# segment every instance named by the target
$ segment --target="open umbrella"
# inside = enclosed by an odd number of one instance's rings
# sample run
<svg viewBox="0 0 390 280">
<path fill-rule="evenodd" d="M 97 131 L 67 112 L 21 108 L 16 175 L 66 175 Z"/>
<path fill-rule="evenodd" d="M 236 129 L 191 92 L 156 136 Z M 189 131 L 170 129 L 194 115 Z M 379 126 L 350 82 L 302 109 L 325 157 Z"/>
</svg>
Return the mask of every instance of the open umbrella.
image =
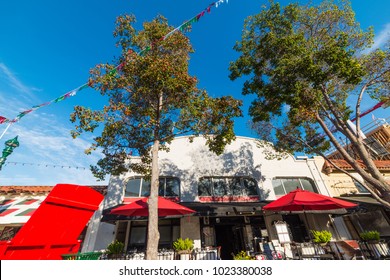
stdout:
<svg viewBox="0 0 390 280">
<path fill-rule="evenodd" d="M 110 214 L 118 215 L 131 216 L 144 217 L 149 215 L 147 202 L 149 197 L 147 197 L 140 199 L 136 200 L 128 204 L 123 205 L 111 210 Z M 195 213 L 196 211 L 164 198 L 158 197 L 158 217 L 173 216 L 178 216 L 189 215 Z"/>
<path fill-rule="evenodd" d="M 283 196 L 263 207 L 263 210 L 278 212 L 297 213 L 304 213 L 304 217 L 306 221 L 306 226 L 308 223 L 306 213 L 318 213 L 341 214 L 346 213 L 346 208 L 350 208 L 358 206 L 356 204 L 352 203 L 342 200 L 323 195 L 300 189 L 296 189 Z"/>
<path fill-rule="evenodd" d="M 312 213 L 341 213 L 346 212 L 346 208 L 356 207 L 358 205 L 353 203 L 323 195 L 300 189 L 296 189 L 263 207 L 264 210 L 279 212 Z"/>
</svg>

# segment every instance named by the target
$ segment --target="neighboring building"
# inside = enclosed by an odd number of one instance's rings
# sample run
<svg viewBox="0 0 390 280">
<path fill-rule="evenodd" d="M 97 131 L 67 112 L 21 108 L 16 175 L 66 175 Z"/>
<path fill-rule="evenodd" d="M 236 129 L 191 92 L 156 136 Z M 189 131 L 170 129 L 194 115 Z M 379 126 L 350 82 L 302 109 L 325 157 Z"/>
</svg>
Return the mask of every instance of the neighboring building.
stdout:
<svg viewBox="0 0 390 280">
<path fill-rule="evenodd" d="M 0 186 L 0 240 L 10 240 L 28 220 L 54 187 L 52 186 Z M 105 195 L 107 186 L 89 186 Z M 80 239 L 84 239 L 82 235 Z M 83 234 L 85 234 L 84 230 Z"/>
<path fill-rule="evenodd" d="M 347 224 L 350 235 L 343 231 L 341 235 L 345 238 L 359 239 L 359 233 L 365 230 L 378 230 L 383 238 L 390 239 L 390 214 L 389 210 L 376 201 L 363 185 L 353 180 L 344 173 L 338 171 L 320 157 L 315 160 L 317 165 L 323 172 L 323 179 L 332 195 L 336 197 L 341 197 L 352 202 L 359 203 L 360 206 L 357 212 L 341 217 L 335 218 L 335 223 L 342 220 Z M 375 164 L 388 182 L 390 182 L 390 126 L 385 119 L 376 119 L 362 128 L 362 136 L 370 154 Z M 350 173 L 362 181 L 364 181 L 343 158 L 344 157 L 337 151 L 328 155 L 328 158 L 341 169 Z M 356 152 L 350 144 L 346 143 L 342 143 L 350 155 L 364 168 L 366 168 Z"/>
<path fill-rule="evenodd" d="M 52 189 L 50 186 L 2 186 L 0 189 L 0 240 L 10 240 L 27 221 Z"/>
<path fill-rule="evenodd" d="M 303 158 L 297 159 L 292 156 L 279 160 L 269 160 L 265 158 L 264 151 L 253 138 L 237 137 L 235 141 L 226 147 L 224 154 L 217 156 L 208 150 L 203 137 L 196 137 L 191 143 L 187 137 L 179 137 L 172 141 L 169 152 L 159 152 L 160 180 L 160 194 L 197 211 L 196 215 L 189 217 L 159 219 L 160 248 L 171 248 L 173 240 L 179 237 L 194 239 L 196 248 L 211 246 L 220 246 L 222 259 L 230 259 L 232 253 L 252 249 L 261 237 L 279 243 L 275 222 L 284 221 L 289 225 L 290 234 L 295 241 L 300 242 L 309 240 L 308 229 L 327 229 L 337 236 L 328 214 L 296 214 L 282 215 L 277 213 L 265 214 L 261 207 L 298 187 L 326 195 L 331 195 L 321 177 L 321 170 L 317 166 L 314 159 Z M 118 176 L 111 176 L 106 197 L 101 210 L 96 212 L 88 229 L 83 252 L 105 249 L 109 243 L 116 239 L 124 242 L 127 250 L 135 248 L 143 249 L 145 245 L 147 226 L 146 220 L 141 218 L 112 216 L 109 211 L 118 205 L 128 203 L 138 197 L 147 196 L 150 188 L 150 183 L 137 174 L 131 172 Z"/>
<path fill-rule="evenodd" d="M 340 239 L 354 239 L 359 240 L 359 233 L 369 230 L 376 230 L 380 232 L 381 237 L 390 241 L 390 210 L 382 206 L 379 202 L 375 200 L 366 188 L 356 181 L 352 180 L 349 176 L 341 172 L 334 168 L 322 158 L 316 157 L 316 165 L 323 170 L 322 176 L 323 180 L 328 187 L 333 197 L 337 197 L 351 202 L 358 203 L 359 207 L 352 213 L 334 218 L 336 225 L 342 225 L 347 224 L 348 231 L 343 230 L 343 226 L 339 226 Z M 375 160 L 374 162 L 377 167 L 384 176 L 386 180 L 390 183 L 390 160 Z M 341 169 L 350 173 L 358 179 L 363 180 L 345 160 L 337 159 L 331 161 Z M 362 162 L 361 165 L 365 168 Z"/>
<path fill-rule="evenodd" d="M 390 125 L 384 120 L 377 120 L 372 122 L 366 126 L 362 128 L 364 141 L 372 158 L 375 160 L 390 160 Z M 357 160 L 360 160 L 358 153 L 356 153 L 350 143 L 342 143 L 350 155 Z M 343 159 L 343 157 L 338 151 L 334 151 L 334 152 L 327 156 L 331 159 Z M 339 139 L 342 141 L 342 138 Z"/>
</svg>

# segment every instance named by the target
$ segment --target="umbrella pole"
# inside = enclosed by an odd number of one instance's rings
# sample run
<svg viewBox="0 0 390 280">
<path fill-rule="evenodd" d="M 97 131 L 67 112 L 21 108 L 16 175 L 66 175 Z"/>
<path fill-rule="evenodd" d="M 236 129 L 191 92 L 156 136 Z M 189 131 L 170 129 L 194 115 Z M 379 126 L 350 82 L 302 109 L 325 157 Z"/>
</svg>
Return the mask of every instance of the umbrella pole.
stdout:
<svg viewBox="0 0 390 280">
<path fill-rule="evenodd" d="M 307 214 L 305 210 L 303 210 L 304 214 L 304 217 L 306 225 L 308 235 L 310 240 L 312 240 L 311 232 L 310 231 L 309 226 L 309 222 L 307 216 Z"/>
</svg>

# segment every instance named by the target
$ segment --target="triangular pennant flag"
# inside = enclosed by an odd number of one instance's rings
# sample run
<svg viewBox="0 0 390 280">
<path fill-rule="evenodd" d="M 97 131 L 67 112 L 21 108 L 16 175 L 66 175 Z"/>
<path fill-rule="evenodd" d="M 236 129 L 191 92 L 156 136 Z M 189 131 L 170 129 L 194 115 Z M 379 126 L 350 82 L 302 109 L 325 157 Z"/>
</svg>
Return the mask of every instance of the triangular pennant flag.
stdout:
<svg viewBox="0 0 390 280">
<path fill-rule="evenodd" d="M 114 69 L 110 71 L 109 74 L 110 75 L 112 76 L 116 74 L 117 70 L 118 69 Z"/>
<path fill-rule="evenodd" d="M 75 96 L 77 92 L 77 90 L 73 90 L 69 92 L 69 96 Z"/>
<path fill-rule="evenodd" d="M 8 121 L 8 119 L 2 116 L 0 116 L 0 124 L 4 123 Z"/>
<path fill-rule="evenodd" d="M 57 103 L 64 100 L 66 98 L 63 96 L 61 96 L 57 98 L 53 101 Z"/>
<path fill-rule="evenodd" d="M 23 117 L 30 112 L 26 111 L 25 111 L 20 113 L 19 113 L 15 119 L 17 120 Z"/>
</svg>

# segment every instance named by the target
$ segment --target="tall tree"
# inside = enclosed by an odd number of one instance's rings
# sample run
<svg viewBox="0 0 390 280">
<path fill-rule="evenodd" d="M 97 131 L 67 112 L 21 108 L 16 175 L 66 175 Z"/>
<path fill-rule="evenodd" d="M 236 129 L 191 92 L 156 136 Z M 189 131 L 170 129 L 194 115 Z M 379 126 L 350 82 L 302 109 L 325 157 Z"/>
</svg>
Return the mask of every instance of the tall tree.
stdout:
<svg viewBox="0 0 390 280">
<path fill-rule="evenodd" d="M 104 155 L 91 169 L 94 175 L 101 179 L 107 174 L 117 175 L 129 169 L 148 176 L 151 181 L 151 189 L 148 204 L 149 210 L 146 258 L 157 259 L 157 249 L 159 240 L 157 202 L 159 181 L 158 151 L 169 149 L 169 145 L 175 136 L 191 134 L 195 136 L 203 134 L 211 151 L 220 154 L 226 145 L 234 139 L 233 118 L 241 116 L 241 102 L 228 96 L 217 98 L 209 97 L 206 91 L 197 88 L 197 79 L 188 73 L 189 55 L 193 51 L 188 38 L 183 33 L 174 31 L 163 16 L 158 16 L 150 22 L 143 23 L 143 30 L 137 31 L 134 27 L 135 19 L 134 15 L 125 15 L 117 18 L 114 36 L 118 38 L 117 44 L 121 49 L 121 56 L 112 64 L 101 64 L 91 70 L 90 84 L 109 100 L 103 110 L 96 111 L 80 106 L 76 106 L 70 120 L 77 123 L 72 135 L 76 137 L 83 132 L 94 132 L 99 125 L 103 126 L 100 135 L 94 138 L 94 142 L 87 152 L 100 147 Z M 131 154 L 140 156 L 141 161 L 128 161 Z"/>
<path fill-rule="evenodd" d="M 243 85 L 243 94 L 255 94 L 256 96 L 249 110 L 254 126 L 263 140 L 271 142 L 278 152 L 302 152 L 321 155 L 337 169 L 325 153 L 332 145 L 364 180 L 371 193 L 386 206 L 390 207 L 390 186 L 374 164 L 360 131 L 360 111 L 363 95 L 389 102 L 390 62 L 390 49 L 367 52 L 373 41 L 373 32 L 371 28 L 367 31 L 362 31 L 348 1 L 339 1 L 325 1 L 316 6 L 301 6 L 297 4 L 290 4 L 282 8 L 278 3 L 271 2 L 268 8 L 264 8 L 259 14 L 248 17 L 245 22 L 241 41 L 236 43 L 235 48 L 240 54 L 239 58 L 230 65 L 230 79 L 235 79 L 244 75 L 249 77 Z M 338 141 L 339 132 L 347 138 L 367 168 L 363 169 Z M 356 113 L 356 129 L 347 122 Z"/>
</svg>

